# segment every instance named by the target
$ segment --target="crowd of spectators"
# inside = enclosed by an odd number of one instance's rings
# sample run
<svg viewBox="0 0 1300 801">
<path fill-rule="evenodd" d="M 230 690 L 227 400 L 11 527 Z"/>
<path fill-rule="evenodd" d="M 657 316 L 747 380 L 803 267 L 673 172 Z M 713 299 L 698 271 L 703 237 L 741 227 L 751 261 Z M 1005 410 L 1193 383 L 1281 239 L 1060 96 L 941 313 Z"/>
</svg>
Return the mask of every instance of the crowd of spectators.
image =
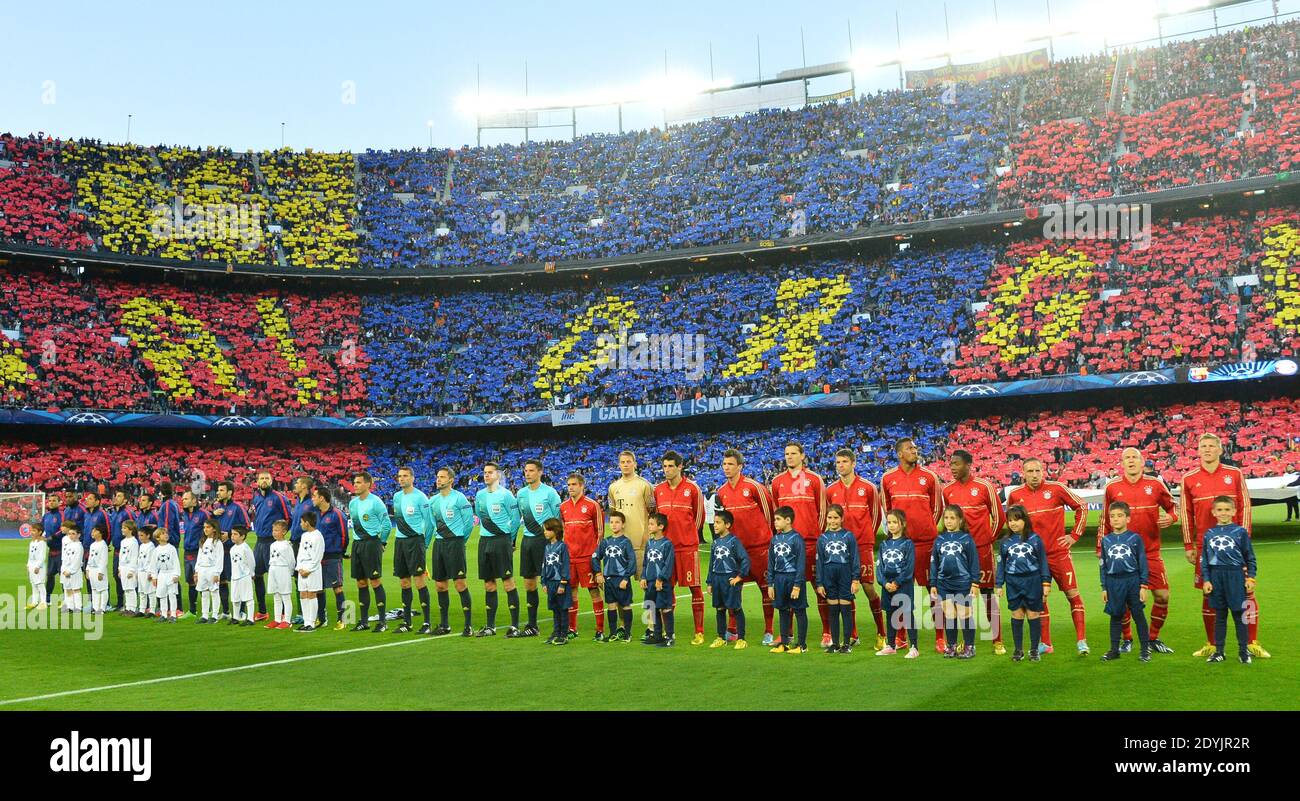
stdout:
<svg viewBox="0 0 1300 801">
<path fill-rule="evenodd" d="M 91 237 L 84 230 L 84 216 L 70 210 L 73 187 L 52 168 L 58 142 L 42 134 L 22 138 L 0 133 L 0 240 L 73 250 L 84 250 L 92 245 Z"/>
</svg>

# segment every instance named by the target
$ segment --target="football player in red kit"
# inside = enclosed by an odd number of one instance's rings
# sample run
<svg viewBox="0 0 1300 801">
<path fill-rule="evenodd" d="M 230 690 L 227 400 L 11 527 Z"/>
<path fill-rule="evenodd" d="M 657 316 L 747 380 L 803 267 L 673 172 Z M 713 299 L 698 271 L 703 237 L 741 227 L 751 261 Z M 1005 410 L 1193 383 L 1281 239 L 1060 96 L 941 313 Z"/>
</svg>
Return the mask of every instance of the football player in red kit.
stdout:
<svg viewBox="0 0 1300 801">
<path fill-rule="evenodd" d="M 979 586 L 993 638 L 993 647 L 995 655 L 1003 655 L 1007 652 L 1001 640 L 1000 613 L 997 602 L 995 565 L 992 547 L 1005 522 L 1000 493 L 991 482 L 975 477 L 971 471 L 973 457 L 967 450 L 955 450 L 948 464 L 955 480 L 943 487 L 942 496 L 945 504 L 961 507 L 969 531 L 976 544 L 979 562 Z"/>
<path fill-rule="evenodd" d="M 937 521 L 942 511 L 941 483 L 936 473 L 919 465 L 919 451 L 911 437 L 897 440 L 895 447 L 899 465 L 884 472 L 881 481 L 881 502 L 884 509 L 899 509 L 905 514 L 908 534 L 915 547 L 914 579 L 916 583 L 929 589 L 929 568 L 933 543 L 937 535 Z M 940 619 L 941 608 L 931 601 L 931 613 L 935 624 L 937 653 L 944 653 L 946 643 Z M 926 591 L 925 598 L 931 597 Z"/>
<path fill-rule="evenodd" d="M 570 553 L 570 573 L 569 590 L 572 594 L 569 609 L 569 639 L 576 638 L 578 610 L 577 590 L 581 587 L 589 588 L 596 622 L 596 637 L 603 641 L 605 616 L 599 586 L 594 580 L 591 559 L 605 530 L 603 513 L 600 504 L 585 494 L 585 480 L 579 473 L 571 473 L 567 481 L 569 497 L 560 505 L 561 520 L 564 526 L 564 542 Z"/>
<path fill-rule="evenodd" d="M 1157 638 L 1167 616 L 1170 591 L 1166 568 L 1160 552 L 1160 530 L 1171 525 L 1174 519 L 1175 505 L 1168 488 L 1160 478 L 1144 475 L 1144 462 L 1142 453 L 1136 448 L 1128 447 L 1121 454 L 1122 474 L 1107 483 L 1104 490 L 1103 509 L 1109 509 L 1117 500 L 1126 503 L 1130 509 L 1129 529 L 1142 537 L 1145 546 L 1149 577 L 1148 586 L 1153 593 L 1149 629 L 1149 643 L 1151 650 L 1162 653 L 1172 653 L 1173 649 Z M 1121 652 L 1131 651 L 1132 641 L 1129 616 L 1125 615 L 1123 626 Z M 1101 539 L 1107 532 L 1104 520 L 1097 528 L 1097 552 L 1100 559 Z"/>
<path fill-rule="evenodd" d="M 679 453 L 670 450 L 663 455 L 661 462 L 666 480 L 653 487 L 655 510 L 668 518 L 667 537 L 672 541 L 675 560 L 674 586 L 689 588 L 692 598 L 692 611 L 695 627 L 692 645 L 702 645 L 704 641 L 704 601 L 701 586 L 699 551 L 700 533 L 704 520 L 704 499 L 699 485 L 682 475 L 684 460 Z"/>
<path fill-rule="evenodd" d="M 1078 579 L 1069 550 L 1082 536 L 1087 520 L 1087 510 L 1081 500 L 1067 487 L 1059 482 L 1046 480 L 1043 461 L 1032 458 L 1023 461 L 1021 471 L 1026 483 L 1009 493 L 1007 505 L 1022 505 L 1028 513 L 1032 529 L 1043 540 L 1052 577 L 1068 598 L 1077 639 L 1076 650 L 1081 657 L 1089 653 L 1086 637 L 1086 622 L 1084 604 L 1078 588 Z M 1049 610 L 1046 602 L 1041 616 L 1042 628 L 1041 653 L 1052 653 Z M 1069 507 L 1075 514 L 1074 525 L 1067 535 L 1065 528 L 1065 511 Z"/>
<path fill-rule="evenodd" d="M 765 576 L 767 569 L 769 545 L 773 534 L 772 518 L 774 507 L 766 486 L 742 473 L 744 458 L 736 449 L 726 449 L 721 466 L 726 479 L 716 492 L 716 504 L 734 516 L 732 531 L 746 549 L 752 568 L 746 580 L 755 582 L 760 590 L 765 625 L 764 646 L 773 644 L 773 607 L 768 595 Z"/>
<path fill-rule="evenodd" d="M 857 541 L 861 564 L 859 582 L 868 599 L 877 631 L 876 651 L 884 648 L 884 622 L 878 591 L 874 584 L 875 538 L 882 512 L 877 487 L 855 473 L 856 457 L 852 449 L 842 448 L 836 452 L 835 464 L 838 478 L 826 487 L 827 505 L 838 504 L 845 510 L 843 527 L 852 533 Z M 856 614 L 854 627 L 850 635 L 850 644 L 857 645 Z"/>
<path fill-rule="evenodd" d="M 1251 504 L 1244 476 L 1239 469 L 1221 463 L 1223 448 L 1218 435 L 1206 432 L 1198 441 L 1199 467 L 1182 478 L 1180 493 L 1180 516 L 1186 558 L 1195 566 L 1195 587 L 1203 590 L 1200 547 L 1206 531 L 1217 524 L 1212 512 L 1213 498 L 1224 494 L 1236 501 L 1234 522 L 1253 534 Z M 1245 622 L 1248 628 L 1248 652 L 1255 657 L 1268 659 L 1271 655 L 1258 643 L 1258 604 L 1253 589 L 1246 592 Z M 1213 628 L 1215 613 L 1204 596 L 1202 613 L 1207 635 L 1207 647 L 1195 652 L 1194 656 L 1207 657 L 1215 652 Z"/>
<path fill-rule="evenodd" d="M 790 441 L 785 447 L 784 453 L 787 470 L 773 477 L 771 492 L 776 507 L 789 506 L 795 513 L 794 528 L 803 538 L 805 546 L 806 579 L 813 582 L 817 543 L 823 529 L 827 507 L 824 483 L 819 475 L 807 468 L 806 454 L 801 444 Z M 827 648 L 831 644 L 827 599 L 819 597 L 817 603 L 823 631 L 822 646 Z"/>
</svg>

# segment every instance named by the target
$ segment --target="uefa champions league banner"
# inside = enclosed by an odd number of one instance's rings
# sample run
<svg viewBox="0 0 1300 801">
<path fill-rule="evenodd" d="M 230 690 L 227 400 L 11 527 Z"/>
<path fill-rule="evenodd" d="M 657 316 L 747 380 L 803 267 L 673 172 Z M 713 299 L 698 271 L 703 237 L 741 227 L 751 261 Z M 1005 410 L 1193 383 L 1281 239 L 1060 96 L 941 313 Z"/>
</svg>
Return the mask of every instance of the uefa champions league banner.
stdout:
<svg viewBox="0 0 1300 801">
<path fill-rule="evenodd" d="M 712 398 L 703 398 L 654 404 L 551 410 L 551 422 L 553 426 L 581 425 L 680 418 L 709 414 L 755 412 L 791 409 L 809 409 L 846 407 L 851 404 L 848 392 L 833 392 L 813 395 L 791 396 L 744 395 Z"/>
<path fill-rule="evenodd" d="M 1007 382 L 942 386 L 920 386 L 908 389 L 893 389 L 874 393 L 873 402 L 879 405 L 950 400 L 1069 392 L 1119 387 L 1139 387 L 1177 383 L 1176 372 L 1173 368 L 1129 373 L 1076 376 L 1048 377 Z"/>
</svg>

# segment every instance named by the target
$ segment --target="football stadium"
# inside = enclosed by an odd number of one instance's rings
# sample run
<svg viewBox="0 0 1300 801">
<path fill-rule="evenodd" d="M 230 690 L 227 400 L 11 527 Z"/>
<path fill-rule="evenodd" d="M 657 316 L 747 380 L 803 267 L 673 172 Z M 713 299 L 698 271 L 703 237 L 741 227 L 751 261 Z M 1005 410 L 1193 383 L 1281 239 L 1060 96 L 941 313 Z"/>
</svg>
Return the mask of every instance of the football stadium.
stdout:
<svg viewBox="0 0 1300 801">
<path fill-rule="evenodd" d="M 32 60 L 0 83 L 0 309 L 0 711 L 639 710 L 672 711 L 1296 711 L 1300 553 L 1300 2 L 917 1 L 710 10 L 698 21 L 582 16 L 583 52 L 567 67 L 564 32 L 530 26 L 534 9 L 487 24 L 470 12 L 432 22 L 448 52 L 411 54 L 399 7 L 356 10 L 356 28 L 324 34 L 286 7 L 231 28 L 133 11 L 91 20 L 126 49 L 167 36 L 152 70 L 216 68 L 207 36 L 259 38 L 264 66 L 193 78 L 193 96 L 134 88 L 135 55 L 111 79 Z M 292 58 L 271 117 L 223 110 Z M 432 72 L 381 89 L 365 77 L 409 70 L 419 60 Z M 14 23 L 18 39 L 57 36 L 45 21 Z"/>
</svg>

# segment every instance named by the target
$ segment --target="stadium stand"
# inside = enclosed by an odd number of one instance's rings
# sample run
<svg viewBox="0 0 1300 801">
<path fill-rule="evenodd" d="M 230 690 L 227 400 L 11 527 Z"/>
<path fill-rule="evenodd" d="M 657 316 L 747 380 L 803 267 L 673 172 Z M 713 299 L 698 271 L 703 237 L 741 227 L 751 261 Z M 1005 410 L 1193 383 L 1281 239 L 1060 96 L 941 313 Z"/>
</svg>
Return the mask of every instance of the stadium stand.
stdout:
<svg viewBox="0 0 1300 801">
<path fill-rule="evenodd" d="M 84 230 L 84 215 L 68 211 L 73 190 L 67 181 L 56 173 L 54 164 L 57 142 L 42 135 L 20 138 L 4 133 L 0 138 L 0 240 L 73 250 L 87 250 L 92 244 L 91 238 Z"/>
</svg>

